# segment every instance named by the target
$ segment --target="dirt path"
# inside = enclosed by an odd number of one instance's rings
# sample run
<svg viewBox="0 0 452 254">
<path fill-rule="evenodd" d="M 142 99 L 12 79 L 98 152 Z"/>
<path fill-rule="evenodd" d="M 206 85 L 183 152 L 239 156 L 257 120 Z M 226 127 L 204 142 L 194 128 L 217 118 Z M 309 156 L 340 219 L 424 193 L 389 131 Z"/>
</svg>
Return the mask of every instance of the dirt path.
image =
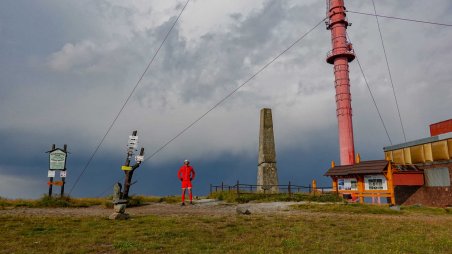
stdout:
<svg viewBox="0 0 452 254">
<path fill-rule="evenodd" d="M 229 204 L 219 201 L 205 199 L 196 201 L 194 205 L 187 205 L 182 207 L 178 204 L 158 203 L 149 203 L 149 204 L 137 207 L 127 208 L 126 212 L 132 216 L 155 215 L 233 215 L 237 214 L 237 208 L 239 207 L 248 209 L 252 214 L 275 213 L 302 212 L 300 211 L 293 211 L 290 206 L 298 202 L 282 202 L 260 203 L 236 204 Z M 107 217 L 113 212 L 112 208 L 108 209 L 101 206 L 91 206 L 93 207 L 81 208 L 30 208 L 22 207 L 0 210 L 0 215 L 13 215 L 36 216 L 65 216 L 78 217 L 101 216 Z"/>
<path fill-rule="evenodd" d="M 218 202 L 199 202 L 194 205 L 187 205 L 182 208 L 179 204 L 157 203 L 149 203 L 149 204 L 137 207 L 127 208 L 126 212 L 132 216 L 153 215 L 228 215 L 236 213 L 236 205 L 228 205 Z M 102 216 L 108 217 L 113 211 L 113 209 L 108 209 L 101 206 L 91 206 L 93 207 L 81 208 L 28 208 L 24 207 L 0 209 L 0 215 L 13 215 L 36 216 L 63 216 L 79 217 Z"/>
</svg>

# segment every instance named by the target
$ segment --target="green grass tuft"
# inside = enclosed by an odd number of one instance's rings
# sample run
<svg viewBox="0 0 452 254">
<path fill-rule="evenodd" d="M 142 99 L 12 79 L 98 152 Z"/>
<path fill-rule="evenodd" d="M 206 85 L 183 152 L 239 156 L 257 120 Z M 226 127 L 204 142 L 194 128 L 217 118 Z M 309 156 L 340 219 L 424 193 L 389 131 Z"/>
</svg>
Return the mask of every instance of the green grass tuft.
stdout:
<svg viewBox="0 0 452 254">
<path fill-rule="evenodd" d="M 353 203 L 353 204 L 348 203 L 328 204 L 314 204 L 306 204 L 294 205 L 295 209 L 312 211 L 315 212 L 323 212 L 342 213 L 365 214 L 401 214 L 401 211 L 392 210 L 387 206 L 378 205 L 360 204 Z"/>
<path fill-rule="evenodd" d="M 312 203 L 308 204 L 293 205 L 294 209 L 305 210 L 315 212 L 345 213 L 360 214 L 412 214 L 435 215 L 452 215 L 448 208 L 439 208 L 419 206 L 401 206 L 400 211 L 391 209 L 388 205 L 379 205 L 351 203 L 324 204 L 315 204 Z"/>
<path fill-rule="evenodd" d="M 252 201 L 255 202 L 265 202 L 288 201 L 300 201 L 323 202 L 342 202 L 343 199 L 337 195 L 333 194 L 319 194 L 315 195 L 302 193 L 295 193 L 289 196 L 287 193 L 272 194 L 250 193 L 241 193 L 238 197 L 236 192 L 230 191 L 232 192 L 227 191 L 221 192 L 213 192 L 207 197 L 219 200 L 223 200 L 230 203 L 247 203 Z"/>
<path fill-rule="evenodd" d="M 163 203 L 167 203 L 172 204 L 177 203 L 181 203 L 181 197 L 179 196 L 167 196 L 159 198 L 158 202 Z"/>
<path fill-rule="evenodd" d="M 452 214 L 452 209 L 450 208 L 443 208 L 431 207 L 427 207 L 419 205 L 414 205 L 410 206 L 401 206 L 401 211 L 405 212 L 406 213 L 418 213 L 434 215 Z"/>
<path fill-rule="evenodd" d="M 99 205 L 103 206 L 105 208 L 113 208 L 112 197 L 96 198 L 72 198 L 67 196 L 61 197 L 48 197 L 47 195 L 43 195 L 40 199 L 35 200 L 21 199 L 7 199 L 0 196 L 0 209 L 14 208 L 17 207 L 39 208 L 52 207 L 87 207 Z M 180 203 L 182 199 L 178 196 L 167 196 L 163 197 L 151 196 L 134 195 L 129 198 L 127 206 L 130 207 L 135 207 L 145 205 L 149 203 Z"/>
<path fill-rule="evenodd" d="M 7 199 L 0 199 L 0 208 L 4 209 L 8 207 L 26 207 L 33 208 L 54 207 L 87 207 L 97 205 L 101 205 L 105 200 L 98 198 L 71 198 L 67 196 L 61 197 L 49 197 L 45 194 L 42 198 L 35 200 L 31 200 L 17 199 L 13 200 Z"/>
</svg>

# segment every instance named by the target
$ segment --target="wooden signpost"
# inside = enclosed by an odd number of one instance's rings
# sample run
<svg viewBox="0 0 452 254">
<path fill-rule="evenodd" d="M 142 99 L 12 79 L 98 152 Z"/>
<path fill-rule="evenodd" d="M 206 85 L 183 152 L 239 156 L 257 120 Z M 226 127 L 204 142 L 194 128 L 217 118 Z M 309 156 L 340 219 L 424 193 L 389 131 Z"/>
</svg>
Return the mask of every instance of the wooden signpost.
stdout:
<svg viewBox="0 0 452 254">
<path fill-rule="evenodd" d="M 68 154 L 67 150 L 67 146 L 68 145 L 64 144 L 64 149 L 58 148 L 57 149 L 54 143 L 51 150 L 47 152 L 49 155 L 49 166 L 48 175 L 49 179 L 48 183 L 49 189 L 48 194 L 50 198 L 52 195 L 52 189 L 53 185 L 57 186 L 61 186 L 61 192 L 60 194 L 62 198 L 64 194 L 65 179 L 67 175 L 66 168 L 67 154 Z M 60 175 L 61 181 L 53 181 L 56 175 L 56 171 L 60 171 Z"/>
<path fill-rule="evenodd" d="M 128 144 L 127 157 L 125 163 L 126 164 L 120 167 L 124 171 L 125 175 L 124 185 L 124 189 L 122 193 L 122 199 L 127 199 L 130 187 L 132 184 L 132 177 L 135 170 L 135 169 L 139 167 L 141 163 L 144 159 L 144 148 L 141 148 L 140 151 L 139 155 L 135 156 L 135 161 L 136 161 L 134 165 L 130 166 L 130 163 L 138 144 L 138 140 L 137 131 L 135 130 L 129 138 Z"/>
</svg>

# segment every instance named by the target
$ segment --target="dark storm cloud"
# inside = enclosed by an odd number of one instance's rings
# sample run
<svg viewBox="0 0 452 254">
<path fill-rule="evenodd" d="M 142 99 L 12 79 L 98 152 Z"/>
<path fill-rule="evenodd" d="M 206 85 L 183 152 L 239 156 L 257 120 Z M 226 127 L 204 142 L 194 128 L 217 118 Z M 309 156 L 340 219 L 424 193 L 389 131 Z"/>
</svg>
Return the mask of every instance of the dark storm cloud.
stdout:
<svg viewBox="0 0 452 254">
<path fill-rule="evenodd" d="M 0 157 L 0 196 L 35 196 L 45 191 L 47 158 L 45 153 L 53 142 L 60 146 L 67 142 L 70 151 L 68 184 L 70 188 L 78 176 L 182 7 L 182 1 L 128 2 L 102 0 L 98 1 L 6 1 L 0 10 L 0 115 L 0 139 L 6 150 Z M 140 140 L 148 155 L 155 151 L 323 18 L 325 13 L 324 1 L 216 1 L 191 2 L 170 36 L 72 195 L 97 195 L 123 175 L 119 168 L 124 159 L 126 137 L 135 129 L 139 130 Z M 330 48 L 330 32 L 320 26 L 241 90 L 140 168 L 135 175 L 138 182 L 133 188 L 133 192 L 162 195 L 178 193 L 175 172 L 183 159 L 190 158 L 199 172 L 197 183 L 198 193 L 206 193 L 209 183 L 255 181 L 260 107 L 272 107 L 281 183 L 309 184 L 313 177 L 323 186 L 329 183 L 322 175 L 332 160 L 337 160 L 338 152 L 332 66 L 325 63 L 325 56 Z M 448 67 L 452 59 L 451 41 L 452 32 L 447 28 L 381 19 L 380 20 L 408 140 L 428 136 L 428 124 L 450 118 L 452 76 Z M 397 143 L 403 141 L 374 17 L 349 14 L 348 18 L 354 24 L 348 30 L 393 141 Z M 356 62 L 351 64 L 351 77 L 356 149 L 363 159 L 382 159 L 382 149 L 388 142 Z M 437 1 L 435 5 L 421 0 L 408 2 L 376 1 L 379 13 L 403 17 L 451 23 L 452 4 L 447 1 Z M 347 1 L 348 10 L 373 11 L 371 1 Z M 210 4 L 219 5 L 220 9 L 204 8 Z"/>
</svg>

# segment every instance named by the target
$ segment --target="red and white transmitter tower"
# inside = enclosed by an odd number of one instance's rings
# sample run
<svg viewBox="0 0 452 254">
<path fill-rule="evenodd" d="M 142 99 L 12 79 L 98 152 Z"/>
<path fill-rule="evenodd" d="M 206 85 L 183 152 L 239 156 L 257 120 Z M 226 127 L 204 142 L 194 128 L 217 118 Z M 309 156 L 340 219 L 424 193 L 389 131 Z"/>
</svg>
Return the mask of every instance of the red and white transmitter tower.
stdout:
<svg viewBox="0 0 452 254">
<path fill-rule="evenodd" d="M 329 19 L 327 23 L 327 29 L 331 30 L 332 50 L 328 53 L 326 61 L 330 64 L 334 64 L 335 85 L 336 95 L 336 101 L 338 124 L 339 143 L 340 151 L 340 159 L 341 165 L 350 165 L 355 163 L 353 130 L 352 119 L 351 95 L 350 91 L 349 68 L 348 62 L 354 61 L 355 57 L 351 43 L 347 42 L 346 30 L 349 24 L 346 18 L 344 0 L 327 0 L 327 16 Z"/>
</svg>

